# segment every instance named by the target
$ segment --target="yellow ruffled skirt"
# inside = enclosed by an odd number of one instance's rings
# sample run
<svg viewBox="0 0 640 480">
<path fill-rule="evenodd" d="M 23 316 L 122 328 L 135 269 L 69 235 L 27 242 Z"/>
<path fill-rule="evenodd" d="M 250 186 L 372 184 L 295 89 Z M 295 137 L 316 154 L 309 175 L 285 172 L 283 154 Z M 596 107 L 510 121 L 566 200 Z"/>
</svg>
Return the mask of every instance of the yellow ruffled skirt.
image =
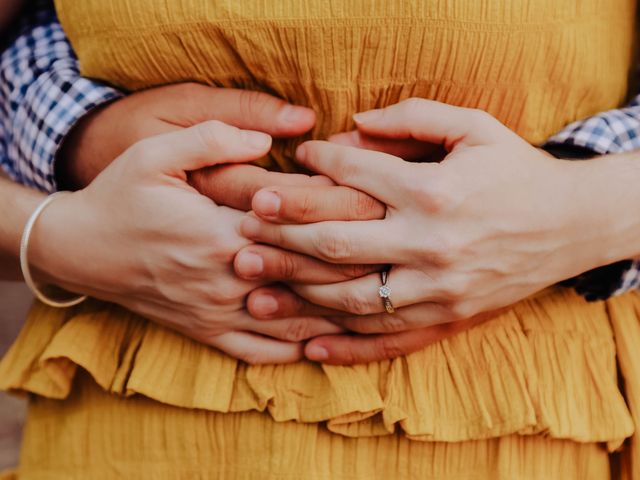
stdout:
<svg viewBox="0 0 640 480">
<path fill-rule="evenodd" d="M 417 478 L 434 479 L 590 479 L 623 478 L 640 478 L 638 446 L 633 435 L 640 394 L 640 296 L 634 293 L 606 302 L 587 303 L 569 290 L 551 289 L 522 302 L 497 319 L 400 359 L 350 367 L 324 366 L 307 362 L 281 366 L 248 366 L 116 307 L 94 302 L 61 312 L 36 304 L 18 340 L 0 364 L 0 388 L 32 393 L 21 461 L 16 479 L 112 479 L 116 478 L 325 479 Z"/>
</svg>

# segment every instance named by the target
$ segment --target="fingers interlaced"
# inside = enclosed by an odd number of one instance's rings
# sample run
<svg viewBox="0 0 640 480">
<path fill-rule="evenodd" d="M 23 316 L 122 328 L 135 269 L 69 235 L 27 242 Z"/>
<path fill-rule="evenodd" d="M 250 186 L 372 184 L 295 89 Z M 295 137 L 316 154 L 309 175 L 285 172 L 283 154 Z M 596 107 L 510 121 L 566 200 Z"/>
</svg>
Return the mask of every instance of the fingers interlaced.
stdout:
<svg viewBox="0 0 640 480">
<path fill-rule="evenodd" d="M 329 263 L 340 264 L 388 264 L 404 261 L 412 253 L 401 231 L 390 232 L 387 220 L 351 221 L 332 221 L 301 225 L 279 225 L 263 221 L 249 214 L 242 221 L 240 228 L 241 234 L 251 241 L 267 244 L 311 256 Z"/>
<path fill-rule="evenodd" d="M 202 169 L 190 173 L 190 184 L 204 195 L 212 199 L 215 203 L 244 211 L 250 211 L 253 197 L 259 191 L 267 187 L 280 186 L 292 186 L 307 187 L 326 186 L 332 183 L 328 178 L 321 176 L 311 176 L 300 174 L 290 174 L 268 171 L 258 166 L 241 164 L 239 165 L 224 165 Z"/>
<path fill-rule="evenodd" d="M 248 296 L 246 303 L 247 309 L 252 316 L 257 319 L 267 320 L 272 319 L 284 319 L 293 317 L 308 316 L 315 316 L 332 317 L 340 315 L 347 315 L 346 313 L 328 308 L 316 305 L 309 302 L 297 295 L 285 286 L 269 286 L 256 289 Z"/>
<path fill-rule="evenodd" d="M 337 220 L 346 221 L 383 219 L 386 213 L 386 208 L 381 202 L 362 192 L 348 187 L 340 186 L 316 186 L 312 188 L 305 186 L 281 186 L 268 188 L 260 191 L 254 196 L 252 204 L 253 211 L 260 217 L 268 221 L 278 223 L 301 224 Z"/>
<path fill-rule="evenodd" d="M 265 245 L 253 245 L 246 247 L 236 254 L 234 265 L 236 274 L 241 278 L 248 280 L 256 280 L 306 284 L 329 284 L 357 278 L 380 269 L 377 265 L 342 265 L 332 264 L 304 255 Z"/>
<path fill-rule="evenodd" d="M 301 360 L 303 356 L 303 344 L 299 342 L 292 342 L 277 340 L 248 332 L 234 331 L 217 336 L 206 342 L 233 357 L 244 361 L 250 364 L 277 364 L 292 363 Z"/>
<path fill-rule="evenodd" d="M 442 325 L 392 334 L 355 336 L 339 335 L 331 335 L 311 340 L 305 347 L 305 356 L 311 360 L 334 365 L 351 365 L 391 359 L 410 354 L 451 335 L 451 331 Z"/>
</svg>

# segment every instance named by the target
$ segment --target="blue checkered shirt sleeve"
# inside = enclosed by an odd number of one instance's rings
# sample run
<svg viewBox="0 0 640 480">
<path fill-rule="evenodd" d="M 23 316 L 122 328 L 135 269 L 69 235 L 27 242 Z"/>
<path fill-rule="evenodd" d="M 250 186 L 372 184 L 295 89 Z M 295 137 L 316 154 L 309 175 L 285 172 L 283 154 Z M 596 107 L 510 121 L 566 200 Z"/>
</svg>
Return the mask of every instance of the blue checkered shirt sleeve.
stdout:
<svg viewBox="0 0 640 480">
<path fill-rule="evenodd" d="M 574 147 L 600 155 L 622 153 L 640 149 L 640 94 L 624 108 L 607 111 L 581 121 L 570 124 L 560 132 L 549 139 L 546 145 L 554 147 Z M 629 260 L 588 272 L 575 279 L 577 290 L 589 300 L 597 300 L 624 293 L 640 287 L 640 260 Z"/>
<path fill-rule="evenodd" d="M 0 58 L 0 166 L 17 182 L 47 192 L 55 191 L 54 161 L 59 148 L 66 135 L 81 118 L 94 108 L 121 96 L 117 90 L 80 76 L 78 61 L 57 19 L 51 1 L 37 1 L 25 15 L 17 33 Z"/>
</svg>

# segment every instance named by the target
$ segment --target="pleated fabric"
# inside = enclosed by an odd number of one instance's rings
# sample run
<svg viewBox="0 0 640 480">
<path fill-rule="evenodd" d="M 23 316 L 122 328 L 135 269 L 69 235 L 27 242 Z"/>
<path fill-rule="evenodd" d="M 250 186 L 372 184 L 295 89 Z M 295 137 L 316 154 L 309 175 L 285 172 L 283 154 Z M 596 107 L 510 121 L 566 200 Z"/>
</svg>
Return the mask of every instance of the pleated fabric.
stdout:
<svg viewBox="0 0 640 480">
<path fill-rule="evenodd" d="M 625 96 L 632 53 L 635 0 L 163 0 L 56 0 L 60 18 L 80 59 L 83 74 L 132 90 L 185 81 L 269 92 L 294 103 L 311 107 L 320 115 L 312 138 L 321 139 L 353 127 L 352 114 L 394 103 L 413 96 L 486 110 L 532 143 L 539 143 L 572 121 L 619 105 Z M 299 139 L 278 143 L 271 158 L 285 171 L 296 170 L 291 158 Z"/>
<path fill-rule="evenodd" d="M 333 434 L 317 423 L 273 422 L 269 417 L 255 412 L 226 414 L 169 407 L 140 396 L 124 401 L 108 395 L 82 373 L 76 380 L 73 393 L 63 402 L 37 397 L 32 403 L 24 442 L 30 447 L 24 451 L 19 479 L 61 478 L 73 480 L 152 479 L 234 479 L 259 480 L 282 479 L 426 479 L 432 480 L 451 479 L 521 479 L 606 480 L 609 475 L 608 453 L 596 444 L 514 435 L 486 440 L 459 442 L 417 442 L 400 435 L 352 438 Z"/>
<path fill-rule="evenodd" d="M 220 464 L 214 472 L 203 467 L 200 478 L 285 478 L 284 467 L 292 478 L 371 478 L 367 465 L 383 473 L 392 471 L 398 464 L 392 462 L 383 469 L 374 460 L 379 456 L 402 463 L 420 476 L 388 476 L 379 478 L 607 478 L 601 475 L 584 476 L 586 465 L 603 463 L 595 472 L 609 471 L 608 453 L 621 448 L 634 431 L 637 397 L 629 397 L 629 410 L 617 382 L 615 331 L 623 337 L 620 359 L 627 395 L 637 392 L 639 358 L 635 340 L 640 339 L 640 296 L 631 294 L 609 302 L 587 303 L 568 290 L 551 289 L 520 303 L 499 318 L 403 358 L 351 367 L 324 366 L 307 362 L 282 366 L 249 366 L 116 307 L 95 302 L 64 311 L 53 311 L 37 303 L 20 337 L 0 364 L 0 388 L 37 394 L 32 401 L 19 478 L 101 478 L 103 470 L 114 476 L 122 468 L 122 478 L 131 478 L 148 468 L 159 478 L 181 478 L 184 461 L 151 468 L 157 457 L 179 455 L 167 439 L 194 436 L 180 452 L 200 466 L 197 451 L 207 451 Z M 246 437 L 265 445 L 251 454 L 234 441 Z M 634 440 L 627 447 L 626 469 L 637 468 Z M 450 450 L 469 458 L 454 466 L 444 459 Z M 414 454 L 403 457 L 401 445 L 423 452 L 413 464 Z M 141 448 L 123 448 L 121 437 L 130 436 Z M 350 472 L 359 456 L 364 456 L 362 473 Z M 303 460 L 312 464 L 298 471 L 300 449 L 307 450 Z M 488 462 L 481 467 L 469 459 L 481 457 Z M 283 462 L 277 469 L 264 468 L 265 463 Z M 541 461 L 530 465 L 528 455 L 538 455 Z M 478 471 L 491 472 L 491 476 L 475 476 Z M 576 460 L 567 463 L 565 456 L 577 455 Z M 547 468 L 560 468 L 549 477 Z M 103 457 L 115 447 L 114 457 Z M 436 464 L 423 461 L 427 454 Z M 317 435 L 327 436 L 319 443 Z"/>
<path fill-rule="evenodd" d="M 33 394 L 18 479 L 91 478 L 359 479 L 363 478 L 504 479 L 640 478 L 640 448 L 633 434 L 640 405 L 640 296 L 634 293 L 606 302 L 588 303 L 567 289 L 553 288 L 526 299 L 496 319 L 403 358 L 349 367 L 326 366 L 309 362 L 276 366 L 249 366 L 110 304 L 93 301 L 69 310 L 53 310 L 36 303 L 18 340 L 0 364 L 0 388 Z M 436 0 L 426 1 L 248 0 L 244 1 L 154 0 L 56 0 L 61 19 L 80 58 L 83 73 L 130 90 L 189 80 L 211 85 L 266 91 L 315 109 L 320 116 L 314 139 L 351 128 L 351 114 L 416 96 L 487 110 L 532 142 L 538 142 L 572 120 L 619 105 L 625 96 L 632 49 L 634 0 Z M 276 144 L 267 165 L 291 172 L 293 141 Z"/>
</svg>

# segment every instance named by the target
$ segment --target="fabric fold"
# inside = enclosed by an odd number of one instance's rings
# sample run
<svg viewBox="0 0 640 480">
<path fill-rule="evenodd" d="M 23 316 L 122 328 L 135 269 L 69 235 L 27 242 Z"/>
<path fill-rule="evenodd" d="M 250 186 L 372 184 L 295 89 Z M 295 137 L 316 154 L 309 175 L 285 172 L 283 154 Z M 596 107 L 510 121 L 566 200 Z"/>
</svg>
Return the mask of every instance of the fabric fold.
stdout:
<svg viewBox="0 0 640 480">
<path fill-rule="evenodd" d="M 518 304 L 500 317 L 408 356 L 367 365 L 333 366 L 304 362 L 291 365 L 250 366 L 143 319 L 119 307 L 93 301 L 69 311 L 53 310 L 37 303 L 16 343 L 0 364 L 0 388 L 33 393 L 50 398 L 67 398 L 79 367 L 88 372 L 103 390 L 121 396 L 141 395 L 171 406 L 220 412 L 265 412 L 278 422 L 295 421 L 305 423 L 326 422 L 329 431 L 349 437 L 381 436 L 399 432 L 414 440 L 454 442 L 493 438 L 514 434 L 544 434 L 559 439 L 605 443 L 614 451 L 634 432 L 634 424 L 617 384 L 616 349 L 605 303 L 587 303 L 568 290 L 551 289 Z"/>
</svg>

